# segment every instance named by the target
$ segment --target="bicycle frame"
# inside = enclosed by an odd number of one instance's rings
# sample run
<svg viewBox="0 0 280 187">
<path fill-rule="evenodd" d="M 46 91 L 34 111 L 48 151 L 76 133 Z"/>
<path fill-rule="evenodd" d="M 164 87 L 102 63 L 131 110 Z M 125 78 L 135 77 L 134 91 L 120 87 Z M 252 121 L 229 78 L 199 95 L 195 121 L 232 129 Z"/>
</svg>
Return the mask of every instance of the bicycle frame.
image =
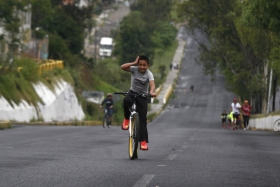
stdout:
<svg viewBox="0 0 280 187">
<path fill-rule="evenodd" d="M 132 133 L 132 122 L 134 114 L 137 114 L 136 109 L 136 105 L 134 102 L 133 104 L 130 111 L 129 127 L 129 135 L 131 138 L 133 134 Z"/>
<path fill-rule="evenodd" d="M 104 112 L 103 119 L 103 125 L 104 129 L 107 125 L 108 128 L 110 124 L 109 123 L 109 118 L 110 118 L 108 113 L 108 109 L 106 108 L 102 111 Z"/>
<path fill-rule="evenodd" d="M 139 134 L 140 128 L 139 117 L 137 112 L 136 109 L 136 103 L 135 98 L 139 96 L 146 97 L 150 96 L 150 94 L 130 94 L 130 93 L 126 92 L 117 92 L 113 94 L 121 94 L 125 96 L 128 94 L 129 94 L 132 96 L 133 96 L 132 101 L 132 105 L 133 106 L 129 107 L 130 114 L 129 121 L 129 141 L 128 146 L 129 158 L 132 160 L 139 157 L 138 156 L 137 150 L 138 148 L 139 140 L 140 132 Z"/>
</svg>

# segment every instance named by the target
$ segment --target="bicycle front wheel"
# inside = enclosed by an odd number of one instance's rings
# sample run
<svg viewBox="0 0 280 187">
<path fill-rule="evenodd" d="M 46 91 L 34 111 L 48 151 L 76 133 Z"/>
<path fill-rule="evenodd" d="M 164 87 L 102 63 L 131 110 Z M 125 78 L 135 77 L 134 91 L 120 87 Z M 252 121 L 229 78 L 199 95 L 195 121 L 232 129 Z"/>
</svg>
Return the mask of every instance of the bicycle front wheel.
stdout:
<svg viewBox="0 0 280 187">
<path fill-rule="evenodd" d="M 103 118 L 103 128 L 106 128 L 108 125 L 108 121 L 107 116 L 106 114 Z"/>
<path fill-rule="evenodd" d="M 138 114 L 134 114 L 132 118 L 131 125 L 131 132 L 132 132 L 129 137 L 128 149 L 129 151 L 129 158 L 132 160 L 136 158 L 138 158 L 137 152 L 138 144 L 140 133 L 140 127 L 139 118 Z"/>
</svg>

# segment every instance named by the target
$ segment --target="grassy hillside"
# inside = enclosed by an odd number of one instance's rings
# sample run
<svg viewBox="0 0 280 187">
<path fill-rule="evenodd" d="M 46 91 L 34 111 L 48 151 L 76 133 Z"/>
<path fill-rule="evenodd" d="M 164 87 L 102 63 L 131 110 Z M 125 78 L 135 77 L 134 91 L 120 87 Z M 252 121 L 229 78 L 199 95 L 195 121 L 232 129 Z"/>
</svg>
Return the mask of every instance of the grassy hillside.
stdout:
<svg viewBox="0 0 280 187">
<path fill-rule="evenodd" d="M 62 79 L 70 83 L 74 86 L 77 97 L 80 102 L 86 115 L 85 120 L 101 120 L 104 112 L 100 109 L 98 104 L 88 103 L 82 96 L 82 91 L 86 90 L 101 91 L 105 93 L 105 95 L 110 92 L 111 93 L 118 91 L 128 91 L 130 84 L 130 74 L 122 70 L 121 69 L 117 60 L 112 58 L 98 61 L 98 63 L 93 65 L 93 67 L 85 63 L 77 68 L 64 67 L 63 69 L 55 68 L 49 71 L 44 71 L 40 74 L 38 71 L 39 67 L 43 62 L 39 62 L 29 59 L 24 58 L 20 59 L 16 59 L 13 64 L 5 68 L 0 69 L 0 95 L 7 99 L 10 102 L 11 106 L 13 102 L 17 104 L 22 100 L 26 100 L 30 104 L 36 106 L 41 100 L 36 93 L 32 85 L 41 81 L 51 89 L 53 89 L 55 84 Z M 153 64 L 149 69 L 154 73 L 156 85 L 157 87 L 164 81 L 169 70 L 169 65 L 172 61 L 177 46 L 177 42 L 173 42 L 175 43 L 163 54 L 155 56 Z M 113 121 L 114 124 L 120 124 L 123 119 L 122 97 L 116 97 Z M 20 71 L 18 71 L 18 67 L 22 67 Z"/>
</svg>

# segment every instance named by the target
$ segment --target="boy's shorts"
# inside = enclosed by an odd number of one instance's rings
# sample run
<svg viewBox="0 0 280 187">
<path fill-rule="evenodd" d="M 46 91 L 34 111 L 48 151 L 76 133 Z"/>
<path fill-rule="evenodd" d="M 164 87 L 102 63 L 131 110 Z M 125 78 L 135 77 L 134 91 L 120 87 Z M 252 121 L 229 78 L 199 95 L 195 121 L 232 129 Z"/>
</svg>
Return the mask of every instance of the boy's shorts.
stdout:
<svg viewBox="0 0 280 187">
<path fill-rule="evenodd" d="M 225 121 L 226 123 L 226 119 L 222 119 L 223 124 Z"/>
<path fill-rule="evenodd" d="M 233 114 L 233 118 L 238 119 L 240 114 Z"/>
</svg>

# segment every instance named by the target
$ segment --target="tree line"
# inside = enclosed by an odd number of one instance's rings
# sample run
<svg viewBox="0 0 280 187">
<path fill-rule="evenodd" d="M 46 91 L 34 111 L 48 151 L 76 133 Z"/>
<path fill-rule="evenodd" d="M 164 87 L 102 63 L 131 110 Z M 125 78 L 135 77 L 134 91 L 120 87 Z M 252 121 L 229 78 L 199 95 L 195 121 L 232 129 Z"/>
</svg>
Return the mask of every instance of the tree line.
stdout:
<svg viewBox="0 0 280 187">
<path fill-rule="evenodd" d="M 225 77 L 227 84 L 227 89 L 237 94 L 242 100 L 247 99 L 252 103 L 254 113 L 266 113 L 270 103 L 275 111 L 275 98 L 280 68 L 279 45 L 280 41 L 279 32 L 280 28 L 279 3 L 275 0 L 268 1 L 262 0 L 190 0 L 181 2 L 177 0 L 136 0 L 131 5 L 131 13 L 122 20 L 116 35 L 116 43 L 114 54 L 120 63 L 131 61 L 139 54 L 145 54 L 152 59 L 155 55 L 164 53 L 175 39 L 177 31 L 174 25 L 174 20 L 171 16 L 172 11 L 177 10 L 178 17 L 187 21 L 187 28 L 193 35 L 200 47 L 200 54 L 196 61 L 203 66 L 205 74 L 214 75 L 218 69 Z M 95 27 L 92 16 L 96 12 L 101 12 L 102 7 L 107 6 L 114 1 L 108 0 L 88 0 L 89 6 L 82 9 L 74 5 L 62 6 L 62 1 L 52 0 L 0 0 L 0 22 L 9 34 L 9 41 L 12 47 L 18 45 L 20 41 L 18 37 L 20 25 L 20 19 L 14 13 L 15 9 L 24 11 L 27 4 L 32 3 L 32 29 L 39 38 L 46 34 L 50 36 L 49 51 L 49 58 L 64 60 L 65 64 L 70 68 L 74 75 L 74 79 L 78 84 L 80 64 L 90 65 L 92 74 L 99 74 L 93 70 L 101 68 L 91 59 L 87 59 L 82 54 L 86 32 Z M 116 77 L 116 80 L 126 80 L 121 77 Z M 3 34 L 0 41 L 4 40 Z M 273 102 L 269 103 L 272 97 Z"/>
<path fill-rule="evenodd" d="M 280 59 L 279 47 L 280 37 L 279 33 L 280 27 L 279 1 L 275 0 L 265 1 L 267 0 L 239 0 L 235 1 L 229 0 L 189 0 L 180 4 L 179 9 L 179 15 L 185 18 L 187 22 L 187 27 L 199 44 L 200 54 L 196 61 L 203 65 L 205 74 L 214 75 L 218 69 L 223 74 L 226 80 L 228 89 L 240 96 L 241 100 L 247 99 L 252 103 L 254 113 L 266 113 L 270 104 L 271 96 L 273 101 L 271 106 L 275 111 L 275 100 L 276 90 L 278 83 Z"/>
</svg>

